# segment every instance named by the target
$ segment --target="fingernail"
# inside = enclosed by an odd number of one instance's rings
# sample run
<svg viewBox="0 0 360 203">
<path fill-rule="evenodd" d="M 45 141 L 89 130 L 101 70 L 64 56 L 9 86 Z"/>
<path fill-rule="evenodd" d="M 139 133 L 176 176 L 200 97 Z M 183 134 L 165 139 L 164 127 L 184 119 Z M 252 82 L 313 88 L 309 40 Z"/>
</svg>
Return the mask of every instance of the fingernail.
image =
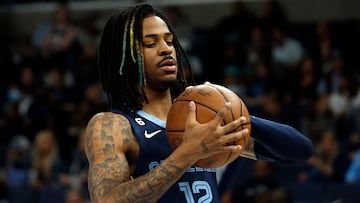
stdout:
<svg viewBox="0 0 360 203">
<path fill-rule="evenodd" d="M 187 107 L 191 108 L 194 102 L 195 101 L 190 101 L 189 104 L 189 106 Z"/>
</svg>

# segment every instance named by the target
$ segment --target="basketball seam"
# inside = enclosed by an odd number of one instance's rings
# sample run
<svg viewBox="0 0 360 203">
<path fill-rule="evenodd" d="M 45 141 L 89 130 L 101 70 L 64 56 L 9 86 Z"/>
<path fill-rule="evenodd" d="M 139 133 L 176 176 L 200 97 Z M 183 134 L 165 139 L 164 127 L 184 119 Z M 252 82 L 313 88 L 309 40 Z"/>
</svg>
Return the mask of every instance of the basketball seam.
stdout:
<svg viewBox="0 0 360 203">
<path fill-rule="evenodd" d="M 240 112 L 241 110 L 240 116 L 244 116 L 242 115 L 243 109 L 243 104 L 241 100 L 240 104 L 241 102 L 240 108 Z M 246 143 L 246 136 L 243 136 L 242 140 L 243 139 L 244 146 Z M 243 125 L 240 125 L 242 130 L 244 129 Z M 245 145 L 244 147 L 246 147 Z"/>
<path fill-rule="evenodd" d="M 183 101 L 187 102 L 194 101 L 195 103 L 207 108 L 211 110 L 216 113 L 219 111 L 215 111 L 217 110 L 213 108 L 209 106 L 208 106 L 196 101 L 187 99 L 178 99 L 180 100 L 176 100 L 174 103 L 176 102 Z"/>
<path fill-rule="evenodd" d="M 223 91 L 220 91 L 217 87 L 213 85 L 208 85 L 214 88 L 218 93 L 219 91 L 219 94 L 223 97 L 226 102 L 227 102 L 229 101 L 222 92 Z M 227 163 L 228 161 L 231 157 L 233 153 L 234 152 L 229 152 L 229 153 L 226 160 L 224 161 L 222 165 Z M 232 115 L 232 120 L 234 120 L 234 113 L 232 109 L 230 107 L 231 117 Z M 224 119 L 223 122 L 225 123 Z"/>
<path fill-rule="evenodd" d="M 244 105 L 242 104 L 244 104 L 242 100 L 241 99 L 240 97 L 240 116 L 243 116 L 243 113 L 242 115 Z M 225 99 L 225 101 L 228 101 L 222 92 L 214 85 L 209 84 L 211 85 L 208 86 L 214 87 Z M 241 129 L 243 130 L 245 125 L 250 125 L 250 121 L 245 123 L 244 123 L 240 125 Z M 243 141 L 244 145 L 246 145 L 247 141 L 247 136 L 243 136 Z M 232 109 L 229 110 L 231 110 L 231 114 L 234 121 L 234 115 Z M 226 161 L 229 160 L 229 159 L 232 154 L 232 153 L 231 151 Z M 247 146 L 243 146 L 245 147 Z"/>
<path fill-rule="evenodd" d="M 214 87 L 219 93 L 220 91 L 220 94 L 224 97 L 225 101 L 228 101 L 224 95 L 217 87 L 213 85 L 208 85 Z M 243 109 L 243 101 L 240 101 L 240 116 L 244 116 L 242 115 Z M 244 123 L 240 125 L 241 129 L 243 130 L 245 125 L 247 125 L 251 123 L 249 122 L 245 123 Z M 241 139 L 243 139 L 243 143 L 246 144 L 246 136 L 245 136 Z M 234 115 L 232 109 L 230 109 L 233 120 L 234 120 Z"/>
<path fill-rule="evenodd" d="M 174 103 L 177 102 L 187 102 L 194 101 L 196 105 L 197 104 L 207 108 L 208 109 L 216 113 L 219 112 L 216 109 L 209 106 L 205 105 L 204 104 L 193 100 L 183 99 L 178 99 L 174 101 Z M 171 130 L 167 129 L 168 132 L 184 132 L 184 129 L 178 130 Z"/>
</svg>

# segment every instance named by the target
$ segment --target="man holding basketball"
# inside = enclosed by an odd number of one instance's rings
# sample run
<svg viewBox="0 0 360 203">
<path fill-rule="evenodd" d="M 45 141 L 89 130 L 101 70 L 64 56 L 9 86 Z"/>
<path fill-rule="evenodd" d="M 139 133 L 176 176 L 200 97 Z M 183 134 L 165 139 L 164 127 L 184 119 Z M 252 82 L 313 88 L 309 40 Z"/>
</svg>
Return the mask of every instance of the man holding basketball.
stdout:
<svg viewBox="0 0 360 203">
<path fill-rule="evenodd" d="M 219 198 L 215 173 L 215 169 L 201 168 L 192 166 L 198 160 L 222 152 L 235 152 L 243 150 L 242 156 L 254 159 L 261 159 L 291 162 L 308 160 L 312 153 L 312 146 L 310 141 L 291 127 L 251 116 L 252 133 L 248 146 L 226 145 L 242 138 L 247 133 L 246 129 L 234 132 L 246 120 L 242 117 L 222 126 L 221 122 L 229 108 L 229 104 L 225 105 L 210 122 L 203 124 L 198 123 L 195 116 L 196 107 L 194 102 L 189 102 L 188 113 L 183 140 L 176 150 L 172 151 L 167 141 L 165 123 L 173 99 L 189 85 L 185 69 L 191 67 L 184 51 L 180 46 L 173 28 L 166 17 L 158 10 L 147 4 L 141 4 L 136 6 L 127 8 L 117 14 L 112 15 L 104 27 L 100 41 L 99 58 L 99 69 L 101 82 L 104 90 L 108 96 L 110 107 L 110 111 L 97 114 L 89 122 L 86 132 L 86 152 L 89 162 L 89 174 L 88 181 L 92 202 L 219 202 Z"/>
</svg>

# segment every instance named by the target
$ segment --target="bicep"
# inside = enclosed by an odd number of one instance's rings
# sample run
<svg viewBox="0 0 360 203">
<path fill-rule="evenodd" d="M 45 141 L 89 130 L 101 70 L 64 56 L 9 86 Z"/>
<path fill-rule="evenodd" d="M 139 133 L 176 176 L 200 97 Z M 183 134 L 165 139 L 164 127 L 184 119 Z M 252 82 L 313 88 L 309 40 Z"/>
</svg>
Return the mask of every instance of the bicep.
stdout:
<svg viewBox="0 0 360 203">
<path fill-rule="evenodd" d="M 89 169 L 88 180 L 90 193 L 93 199 L 105 197 L 112 189 L 120 184 L 129 180 L 129 165 L 125 155 L 125 147 L 122 141 L 122 136 L 121 132 L 130 126 L 120 125 L 114 115 L 108 114 L 102 114 L 96 116 L 90 121 L 86 131 L 86 153 L 89 163 Z"/>
</svg>

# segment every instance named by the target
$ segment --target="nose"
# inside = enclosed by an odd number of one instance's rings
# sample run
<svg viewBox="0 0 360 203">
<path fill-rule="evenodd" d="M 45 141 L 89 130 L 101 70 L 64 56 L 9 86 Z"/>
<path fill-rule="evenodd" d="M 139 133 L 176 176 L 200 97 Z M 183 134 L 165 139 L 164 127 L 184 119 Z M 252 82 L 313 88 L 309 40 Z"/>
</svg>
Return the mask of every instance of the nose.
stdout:
<svg viewBox="0 0 360 203">
<path fill-rule="evenodd" d="M 173 47 L 168 45 L 166 41 L 163 41 L 160 46 L 159 50 L 159 54 L 162 55 L 168 55 L 172 53 L 172 51 Z"/>
</svg>

